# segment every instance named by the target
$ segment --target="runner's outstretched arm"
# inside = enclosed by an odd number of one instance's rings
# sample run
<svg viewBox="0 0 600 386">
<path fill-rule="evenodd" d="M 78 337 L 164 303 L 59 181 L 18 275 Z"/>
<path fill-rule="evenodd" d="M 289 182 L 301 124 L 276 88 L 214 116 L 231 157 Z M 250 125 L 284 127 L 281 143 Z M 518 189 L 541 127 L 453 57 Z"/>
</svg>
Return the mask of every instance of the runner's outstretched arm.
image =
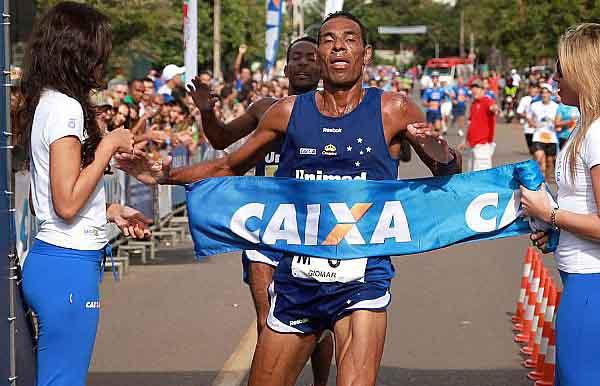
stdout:
<svg viewBox="0 0 600 386">
<path fill-rule="evenodd" d="M 150 169 L 146 160 L 138 158 L 131 158 L 124 156 L 117 157 L 118 162 L 117 167 L 147 184 L 166 184 L 181 185 L 195 182 L 205 178 L 225 176 L 242 175 L 254 166 L 267 152 L 271 143 L 285 134 L 295 99 L 295 97 L 291 96 L 282 99 L 272 106 L 262 119 L 256 130 L 245 144 L 235 152 L 223 158 L 199 163 L 194 165 L 172 169 L 166 163 L 159 174 Z"/>
<path fill-rule="evenodd" d="M 218 150 L 223 150 L 233 143 L 246 136 L 256 129 L 261 118 L 268 108 L 277 101 L 273 98 L 263 98 L 249 106 L 248 110 L 241 116 L 228 123 L 224 123 L 217 118 L 214 109 L 215 98 L 211 97 L 209 87 L 201 83 L 199 77 L 192 79 L 193 87 L 188 84 L 188 91 L 192 97 L 201 114 L 203 131 L 212 146 Z"/>
</svg>

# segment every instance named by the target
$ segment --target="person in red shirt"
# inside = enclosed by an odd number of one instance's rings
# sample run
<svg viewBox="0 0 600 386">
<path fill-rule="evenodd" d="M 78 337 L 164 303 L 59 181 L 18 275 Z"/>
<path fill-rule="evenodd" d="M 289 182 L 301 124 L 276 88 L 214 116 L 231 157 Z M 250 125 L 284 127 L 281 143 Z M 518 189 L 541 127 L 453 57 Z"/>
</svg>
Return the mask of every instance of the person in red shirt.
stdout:
<svg viewBox="0 0 600 386">
<path fill-rule="evenodd" d="M 496 146 L 494 140 L 496 121 L 496 115 L 498 107 L 495 101 L 489 97 L 485 95 L 485 91 L 481 81 L 476 80 L 471 83 L 471 91 L 473 99 L 470 109 L 470 121 L 466 137 L 466 143 L 458 147 L 462 151 L 467 145 L 470 149 L 470 155 L 468 165 L 468 170 L 473 171 L 488 169 L 492 167 L 492 157 Z"/>
</svg>

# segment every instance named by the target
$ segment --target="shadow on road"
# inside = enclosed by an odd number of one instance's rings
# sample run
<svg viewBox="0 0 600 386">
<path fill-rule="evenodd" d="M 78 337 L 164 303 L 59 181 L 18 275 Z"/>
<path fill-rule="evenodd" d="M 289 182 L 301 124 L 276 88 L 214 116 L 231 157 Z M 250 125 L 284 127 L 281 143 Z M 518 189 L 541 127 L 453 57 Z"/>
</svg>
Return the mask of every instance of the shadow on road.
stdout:
<svg viewBox="0 0 600 386">
<path fill-rule="evenodd" d="M 408 385 L 431 386 L 447 385 L 456 386 L 530 386 L 531 382 L 526 377 L 526 371 L 519 369 L 500 369 L 478 370 L 424 370 L 393 368 L 387 368 L 380 369 L 377 385 L 388 386 Z"/>
<path fill-rule="evenodd" d="M 379 372 L 377 386 L 438 386 L 442 385 L 453 386 L 530 386 L 531 382 L 526 377 L 526 371 L 519 369 L 458 370 L 434 370 L 408 369 L 388 367 L 382 367 Z M 210 386 L 217 374 L 209 371 L 185 372 L 92 372 L 88 378 L 88 386 L 136 386 L 140 385 L 149 386 Z M 300 386 L 310 385 L 312 381 L 310 369 L 306 368 L 296 384 Z M 333 368 L 328 385 L 335 386 L 335 371 Z"/>
<path fill-rule="evenodd" d="M 141 385 L 148 386 L 210 386 L 213 380 L 216 376 L 216 372 L 206 371 L 193 371 L 185 372 L 180 372 L 93 372 L 88 375 L 87 386 L 137 386 Z"/>
</svg>

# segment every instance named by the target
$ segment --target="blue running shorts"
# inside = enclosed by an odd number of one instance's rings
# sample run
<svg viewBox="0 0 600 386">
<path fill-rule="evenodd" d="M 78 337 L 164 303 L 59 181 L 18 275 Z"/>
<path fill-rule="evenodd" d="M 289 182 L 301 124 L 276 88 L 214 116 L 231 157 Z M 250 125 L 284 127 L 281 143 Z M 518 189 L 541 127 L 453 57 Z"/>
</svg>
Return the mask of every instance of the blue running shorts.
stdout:
<svg viewBox="0 0 600 386">
<path fill-rule="evenodd" d="M 435 121 L 439 121 L 443 119 L 442 118 L 441 111 L 428 110 L 426 113 L 427 124 L 428 123 L 435 123 Z"/>
<path fill-rule="evenodd" d="M 458 105 L 458 104 L 453 106 L 452 113 L 454 117 L 457 117 L 466 115 L 466 107 L 463 103 L 463 105 Z"/>
<path fill-rule="evenodd" d="M 389 259 L 383 260 L 377 266 L 371 267 L 366 265 L 366 259 L 347 260 L 340 262 L 343 264 L 351 262 L 349 269 L 341 268 L 339 260 L 334 260 L 311 258 L 312 264 L 304 270 L 299 264 L 294 264 L 293 260 L 307 257 L 283 258 L 276 269 L 273 283 L 269 289 L 271 305 L 267 323 L 271 329 L 281 333 L 313 334 L 326 329 L 332 330 L 336 321 L 355 310 L 385 310 L 391 302 L 390 286 L 393 270 Z M 358 260 L 365 260 L 361 270 L 354 269 L 361 264 Z M 353 276 L 353 272 L 360 272 L 359 276 Z M 390 267 L 381 267 L 386 264 Z"/>
</svg>

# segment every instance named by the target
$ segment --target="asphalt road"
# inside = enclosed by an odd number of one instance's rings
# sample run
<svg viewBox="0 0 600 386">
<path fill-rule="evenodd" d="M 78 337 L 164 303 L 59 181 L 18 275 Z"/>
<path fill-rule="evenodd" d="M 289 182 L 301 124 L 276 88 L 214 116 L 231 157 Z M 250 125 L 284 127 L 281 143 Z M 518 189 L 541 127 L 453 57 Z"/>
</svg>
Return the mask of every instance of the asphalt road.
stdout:
<svg viewBox="0 0 600 386">
<path fill-rule="evenodd" d="M 194 261 L 190 242 L 162 249 L 155 264 L 133 266 L 123 282 L 115 282 L 108 274 L 102 284 L 102 315 L 88 384 L 92 386 L 224 386 L 234 386 L 242 382 L 252 352 L 254 315 L 250 296 L 242 280 L 239 254 L 214 256 L 199 262 Z M 456 246 L 429 253 L 393 259 L 397 274 L 392 287 L 393 300 L 389 311 L 388 334 L 377 385 L 413 385 L 518 386 L 532 385 L 526 380 L 517 345 L 513 343 L 509 314 L 513 311 L 520 281 L 522 259 L 528 243 L 525 237 Z M 499 125 L 497 132 L 497 150 L 494 159 L 495 165 L 527 159 L 522 132 L 518 126 Z M 401 168 L 402 178 L 427 176 L 426 170 L 416 159 Z M 297 385 L 310 385 L 309 369 L 305 369 Z M 456 144 L 459 138 L 451 134 L 448 139 Z M 329 385 L 335 385 L 334 368 Z M 552 258 L 546 257 L 547 266 L 553 266 Z"/>
</svg>

